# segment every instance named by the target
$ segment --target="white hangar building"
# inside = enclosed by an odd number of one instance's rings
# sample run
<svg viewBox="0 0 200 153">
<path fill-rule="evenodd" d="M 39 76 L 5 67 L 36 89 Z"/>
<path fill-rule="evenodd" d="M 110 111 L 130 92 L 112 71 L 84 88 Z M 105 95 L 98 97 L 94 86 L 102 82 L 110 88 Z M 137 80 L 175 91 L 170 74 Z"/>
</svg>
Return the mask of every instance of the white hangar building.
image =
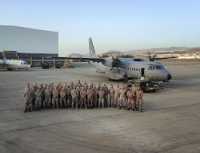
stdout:
<svg viewBox="0 0 200 153">
<path fill-rule="evenodd" d="M 3 50 L 10 51 L 16 51 L 22 53 L 39 54 L 37 53 L 48 54 L 58 54 L 59 49 L 58 48 L 58 32 L 43 30 L 41 30 L 29 28 L 14 26 L 0 25 L 0 52 L 5 51 Z"/>
</svg>

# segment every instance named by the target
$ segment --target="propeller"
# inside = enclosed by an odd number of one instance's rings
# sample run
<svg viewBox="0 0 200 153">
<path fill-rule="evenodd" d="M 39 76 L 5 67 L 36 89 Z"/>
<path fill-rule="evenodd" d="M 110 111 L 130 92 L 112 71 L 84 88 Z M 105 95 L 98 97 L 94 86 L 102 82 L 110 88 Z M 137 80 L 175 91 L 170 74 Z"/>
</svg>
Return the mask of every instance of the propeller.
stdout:
<svg viewBox="0 0 200 153">
<path fill-rule="evenodd" d="M 121 67 L 122 65 L 122 63 L 119 58 L 115 57 L 117 58 L 112 58 L 112 68 L 115 67 Z"/>
<path fill-rule="evenodd" d="M 147 56 L 150 62 L 151 61 L 155 61 L 157 58 L 156 59 L 157 55 L 155 53 L 153 54 L 152 52 L 148 52 L 147 55 Z"/>
<path fill-rule="evenodd" d="M 173 55 L 172 56 L 160 57 L 158 57 L 156 53 L 149 52 L 148 51 L 147 56 L 150 62 L 151 61 L 160 60 L 169 59 L 173 59 L 178 57 Z"/>
</svg>

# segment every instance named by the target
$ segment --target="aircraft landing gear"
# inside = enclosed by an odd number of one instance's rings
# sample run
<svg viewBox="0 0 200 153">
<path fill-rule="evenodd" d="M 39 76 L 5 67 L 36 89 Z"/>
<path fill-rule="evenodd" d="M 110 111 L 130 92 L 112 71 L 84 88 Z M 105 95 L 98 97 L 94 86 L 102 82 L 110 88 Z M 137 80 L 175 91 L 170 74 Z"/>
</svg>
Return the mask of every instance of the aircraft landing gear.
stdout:
<svg viewBox="0 0 200 153">
<path fill-rule="evenodd" d="M 128 82 L 128 77 L 126 73 L 124 76 L 124 81 L 127 82 Z"/>
</svg>

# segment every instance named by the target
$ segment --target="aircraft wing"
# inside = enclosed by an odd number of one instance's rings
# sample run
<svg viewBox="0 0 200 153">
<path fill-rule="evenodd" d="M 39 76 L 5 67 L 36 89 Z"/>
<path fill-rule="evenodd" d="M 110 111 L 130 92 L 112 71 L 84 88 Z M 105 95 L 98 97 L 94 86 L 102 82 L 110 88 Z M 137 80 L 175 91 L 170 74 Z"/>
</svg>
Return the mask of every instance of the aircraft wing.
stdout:
<svg viewBox="0 0 200 153">
<path fill-rule="evenodd" d="M 155 57 L 152 59 L 157 60 L 162 60 L 167 59 L 178 58 L 175 56 L 171 56 L 167 57 Z"/>
<path fill-rule="evenodd" d="M 91 58 L 87 57 L 89 58 L 85 57 L 87 58 L 83 57 L 55 57 L 55 59 L 57 59 L 64 60 L 62 59 L 71 60 L 77 60 L 81 62 L 89 62 L 90 61 L 95 62 L 99 62 L 97 63 L 102 62 L 102 64 L 105 60 L 102 58 Z"/>
</svg>

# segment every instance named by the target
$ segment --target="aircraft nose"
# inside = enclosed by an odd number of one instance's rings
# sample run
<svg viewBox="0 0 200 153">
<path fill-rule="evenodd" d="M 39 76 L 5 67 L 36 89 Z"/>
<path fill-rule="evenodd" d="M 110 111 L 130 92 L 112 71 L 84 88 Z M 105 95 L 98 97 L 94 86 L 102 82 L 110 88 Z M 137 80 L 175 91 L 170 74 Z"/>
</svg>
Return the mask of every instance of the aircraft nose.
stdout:
<svg viewBox="0 0 200 153">
<path fill-rule="evenodd" d="M 168 74 L 167 76 L 167 80 L 171 80 L 172 78 L 171 74 Z"/>
</svg>

